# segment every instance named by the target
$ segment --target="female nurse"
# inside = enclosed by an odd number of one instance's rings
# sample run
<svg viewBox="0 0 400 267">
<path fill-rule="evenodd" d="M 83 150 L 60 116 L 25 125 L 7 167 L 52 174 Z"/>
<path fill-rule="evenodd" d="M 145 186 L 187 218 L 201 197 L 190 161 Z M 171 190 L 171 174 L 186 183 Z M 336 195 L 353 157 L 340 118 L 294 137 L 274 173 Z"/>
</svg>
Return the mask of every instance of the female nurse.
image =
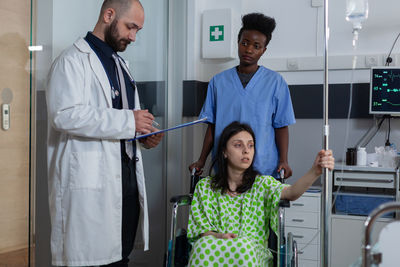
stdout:
<svg viewBox="0 0 400 267">
<path fill-rule="evenodd" d="M 216 146 L 223 129 L 233 121 L 237 121 L 249 124 L 254 131 L 257 141 L 257 154 L 254 159 L 254 168 L 260 173 L 276 177 L 281 169 L 285 170 L 285 178 L 292 176 L 292 171 L 288 163 L 288 152 L 289 134 L 288 125 L 295 123 L 293 108 L 288 87 L 281 75 L 258 64 L 260 58 L 266 50 L 276 24 L 274 19 L 259 13 L 251 13 L 242 17 L 242 26 L 238 35 L 238 53 L 240 61 L 239 65 L 215 75 L 209 83 L 206 99 L 198 118 L 207 118 L 208 126 L 204 140 L 201 154 L 198 160 L 189 166 L 190 171 L 196 167 L 196 174 L 200 175 L 211 150 L 214 158 L 216 154 Z"/>
</svg>

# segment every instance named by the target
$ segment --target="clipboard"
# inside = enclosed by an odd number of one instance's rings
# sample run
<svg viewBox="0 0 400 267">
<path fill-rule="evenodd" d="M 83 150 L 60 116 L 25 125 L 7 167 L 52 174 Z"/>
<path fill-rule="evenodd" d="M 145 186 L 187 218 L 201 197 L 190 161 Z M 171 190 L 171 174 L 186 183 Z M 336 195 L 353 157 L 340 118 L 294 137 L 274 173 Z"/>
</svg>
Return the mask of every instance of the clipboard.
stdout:
<svg viewBox="0 0 400 267">
<path fill-rule="evenodd" d="M 207 117 L 204 118 L 186 123 L 181 124 L 170 128 L 164 129 L 146 134 L 136 136 L 135 138 L 127 140 L 128 141 L 132 141 L 150 136 L 152 135 L 161 133 L 177 129 L 193 125 L 203 122 L 205 122 L 207 119 Z"/>
</svg>

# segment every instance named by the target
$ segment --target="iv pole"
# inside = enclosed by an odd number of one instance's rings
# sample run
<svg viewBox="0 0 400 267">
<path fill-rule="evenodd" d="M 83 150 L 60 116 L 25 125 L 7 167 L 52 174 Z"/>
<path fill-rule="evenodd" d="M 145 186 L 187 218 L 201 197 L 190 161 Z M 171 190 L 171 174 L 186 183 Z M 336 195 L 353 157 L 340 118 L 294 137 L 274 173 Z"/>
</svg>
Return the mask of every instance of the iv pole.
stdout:
<svg viewBox="0 0 400 267">
<path fill-rule="evenodd" d="M 320 241 L 321 247 L 320 251 L 321 259 L 321 267 L 328 267 L 329 243 L 329 227 L 330 223 L 329 218 L 330 206 L 328 202 L 329 198 L 329 194 L 330 190 L 328 190 L 331 185 L 329 182 L 329 170 L 326 168 L 324 168 L 323 175 L 324 178 L 322 182 L 321 213 L 321 224 Z M 329 90 L 328 83 L 328 42 L 329 38 L 328 15 L 328 0 L 324 0 L 324 34 L 325 40 L 324 63 L 324 117 L 323 140 L 323 145 L 325 150 L 329 150 L 328 141 L 329 134 L 328 113 Z"/>
</svg>

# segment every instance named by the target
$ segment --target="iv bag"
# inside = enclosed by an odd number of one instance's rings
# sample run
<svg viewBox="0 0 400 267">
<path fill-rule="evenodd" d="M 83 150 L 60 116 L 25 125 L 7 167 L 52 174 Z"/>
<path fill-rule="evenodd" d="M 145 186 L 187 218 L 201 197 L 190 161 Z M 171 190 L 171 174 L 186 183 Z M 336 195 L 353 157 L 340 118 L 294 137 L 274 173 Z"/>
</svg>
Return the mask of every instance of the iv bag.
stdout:
<svg viewBox="0 0 400 267">
<path fill-rule="evenodd" d="M 368 18 L 368 0 L 346 0 L 346 20 L 353 23 L 353 30 L 357 31 L 361 29 L 362 28 L 361 23 Z"/>
</svg>

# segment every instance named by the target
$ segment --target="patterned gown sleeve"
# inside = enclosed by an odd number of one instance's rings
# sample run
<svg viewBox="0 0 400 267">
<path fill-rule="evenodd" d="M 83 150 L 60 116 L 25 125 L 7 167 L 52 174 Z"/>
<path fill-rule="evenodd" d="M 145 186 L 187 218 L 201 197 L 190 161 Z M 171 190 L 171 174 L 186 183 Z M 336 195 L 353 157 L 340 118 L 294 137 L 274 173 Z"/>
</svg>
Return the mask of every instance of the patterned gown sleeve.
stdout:
<svg viewBox="0 0 400 267">
<path fill-rule="evenodd" d="M 265 209 L 267 218 L 269 218 L 270 222 L 270 226 L 273 231 L 277 234 L 279 219 L 278 211 L 279 207 L 279 203 L 282 191 L 287 185 L 282 184 L 274 178 L 271 176 L 264 176 L 265 180 L 263 184 L 265 191 Z"/>
<path fill-rule="evenodd" d="M 188 229 L 188 237 L 189 241 L 193 243 L 200 238 L 200 235 L 206 232 L 211 231 L 217 231 L 217 226 L 212 222 L 215 222 L 215 215 L 211 208 L 211 202 L 213 201 L 214 197 L 211 190 L 208 185 L 210 180 L 207 178 L 202 178 L 197 185 L 194 193 L 189 216 Z"/>
</svg>

